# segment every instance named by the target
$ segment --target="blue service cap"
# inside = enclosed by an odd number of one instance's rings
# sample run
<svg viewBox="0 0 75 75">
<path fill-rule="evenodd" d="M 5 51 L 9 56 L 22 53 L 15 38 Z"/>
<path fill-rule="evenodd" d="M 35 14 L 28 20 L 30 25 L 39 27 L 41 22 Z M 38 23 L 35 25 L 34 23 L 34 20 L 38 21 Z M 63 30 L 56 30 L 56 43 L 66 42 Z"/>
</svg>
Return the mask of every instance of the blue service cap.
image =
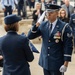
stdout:
<svg viewBox="0 0 75 75">
<path fill-rule="evenodd" d="M 62 7 L 61 6 L 54 4 L 49 3 L 45 5 L 46 11 L 52 12 L 56 10 L 58 10 Z"/>
<path fill-rule="evenodd" d="M 16 15 L 17 14 L 13 14 L 6 16 L 4 19 L 5 24 L 8 25 L 15 23 L 21 20 L 21 17 Z"/>
</svg>

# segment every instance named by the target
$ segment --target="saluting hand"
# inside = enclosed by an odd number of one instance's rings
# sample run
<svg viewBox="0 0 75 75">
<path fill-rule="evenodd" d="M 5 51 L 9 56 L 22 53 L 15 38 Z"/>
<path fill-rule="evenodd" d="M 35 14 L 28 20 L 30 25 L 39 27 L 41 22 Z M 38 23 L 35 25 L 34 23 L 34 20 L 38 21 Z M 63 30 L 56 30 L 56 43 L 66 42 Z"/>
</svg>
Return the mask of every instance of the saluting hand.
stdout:
<svg viewBox="0 0 75 75">
<path fill-rule="evenodd" d="M 38 21 L 36 24 L 36 27 L 39 27 L 40 23 Z"/>
<path fill-rule="evenodd" d="M 45 10 L 39 19 L 36 24 L 36 27 L 38 27 L 42 22 L 45 16 L 46 11 Z"/>
</svg>

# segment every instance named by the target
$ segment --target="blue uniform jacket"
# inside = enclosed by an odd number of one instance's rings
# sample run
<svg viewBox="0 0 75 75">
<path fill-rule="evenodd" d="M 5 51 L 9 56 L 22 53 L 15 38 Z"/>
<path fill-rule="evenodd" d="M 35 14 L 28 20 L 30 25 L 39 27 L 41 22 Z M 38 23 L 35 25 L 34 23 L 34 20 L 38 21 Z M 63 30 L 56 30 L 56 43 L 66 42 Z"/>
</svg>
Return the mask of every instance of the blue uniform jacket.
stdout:
<svg viewBox="0 0 75 75">
<path fill-rule="evenodd" d="M 39 36 L 42 36 L 42 45 L 40 57 L 39 61 L 39 65 L 45 69 L 50 70 L 59 70 L 60 66 L 63 65 L 64 61 L 71 61 L 72 47 L 73 46 L 72 39 L 72 32 L 69 25 L 65 23 L 58 19 L 57 23 L 52 33 L 51 34 L 50 36 L 49 33 L 49 25 L 48 21 L 44 22 L 38 27 L 36 27 L 36 25 L 32 27 L 33 28 L 29 31 L 28 36 L 29 39 L 33 39 Z"/>
<path fill-rule="evenodd" d="M 19 35 L 15 32 L 11 31 L 9 31 L 6 35 L 0 38 L 0 48 L 2 51 L 3 56 L 4 60 L 3 65 L 4 63 L 3 68 L 3 75 L 31 75 L 30 72 L 29 66 L 28 62 L 31 62 L 34 58 L 34 57 L 31 50 L 29 46 L 29 43 L 27 37 L 23 36 L 24 35 Z"/>
<path fill-rule="evenodd" d="M 72 14 L 70 20 L 69 24 L 72 28 L 72 31 L 75 37 L 75 14 Z"/>
</svg>

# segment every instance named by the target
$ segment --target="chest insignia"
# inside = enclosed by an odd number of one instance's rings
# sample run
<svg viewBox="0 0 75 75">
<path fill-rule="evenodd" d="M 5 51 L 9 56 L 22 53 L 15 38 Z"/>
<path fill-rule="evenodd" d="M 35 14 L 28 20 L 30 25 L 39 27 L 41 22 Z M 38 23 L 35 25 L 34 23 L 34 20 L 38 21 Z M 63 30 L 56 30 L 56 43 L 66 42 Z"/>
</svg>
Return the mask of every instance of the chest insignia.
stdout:
<svg viewBox="0 0 75 75">
<path fill-rule="evenodd" d="M 56 39 L 55 42 L 58 43 L 59 41 L 59 39 Z"/>
<path fill-rule="evenodd" d="M 54 36 L 54 39 L 60 39 L 61 38 L 61 34 L 58 30 Z"/>
</svg>

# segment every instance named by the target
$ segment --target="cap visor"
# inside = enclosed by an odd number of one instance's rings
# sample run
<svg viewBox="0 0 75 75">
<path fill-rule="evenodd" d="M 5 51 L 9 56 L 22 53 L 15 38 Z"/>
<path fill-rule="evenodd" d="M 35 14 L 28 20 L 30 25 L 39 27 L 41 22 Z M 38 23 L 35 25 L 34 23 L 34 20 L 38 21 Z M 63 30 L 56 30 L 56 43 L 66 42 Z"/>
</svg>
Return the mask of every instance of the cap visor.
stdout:
<svg viewBox="0 0 75 75">
<path fill-rule="evenodd" d="M 54 12 L 59 9 L 47 9 L 46 12 Z"/>
</svg>

